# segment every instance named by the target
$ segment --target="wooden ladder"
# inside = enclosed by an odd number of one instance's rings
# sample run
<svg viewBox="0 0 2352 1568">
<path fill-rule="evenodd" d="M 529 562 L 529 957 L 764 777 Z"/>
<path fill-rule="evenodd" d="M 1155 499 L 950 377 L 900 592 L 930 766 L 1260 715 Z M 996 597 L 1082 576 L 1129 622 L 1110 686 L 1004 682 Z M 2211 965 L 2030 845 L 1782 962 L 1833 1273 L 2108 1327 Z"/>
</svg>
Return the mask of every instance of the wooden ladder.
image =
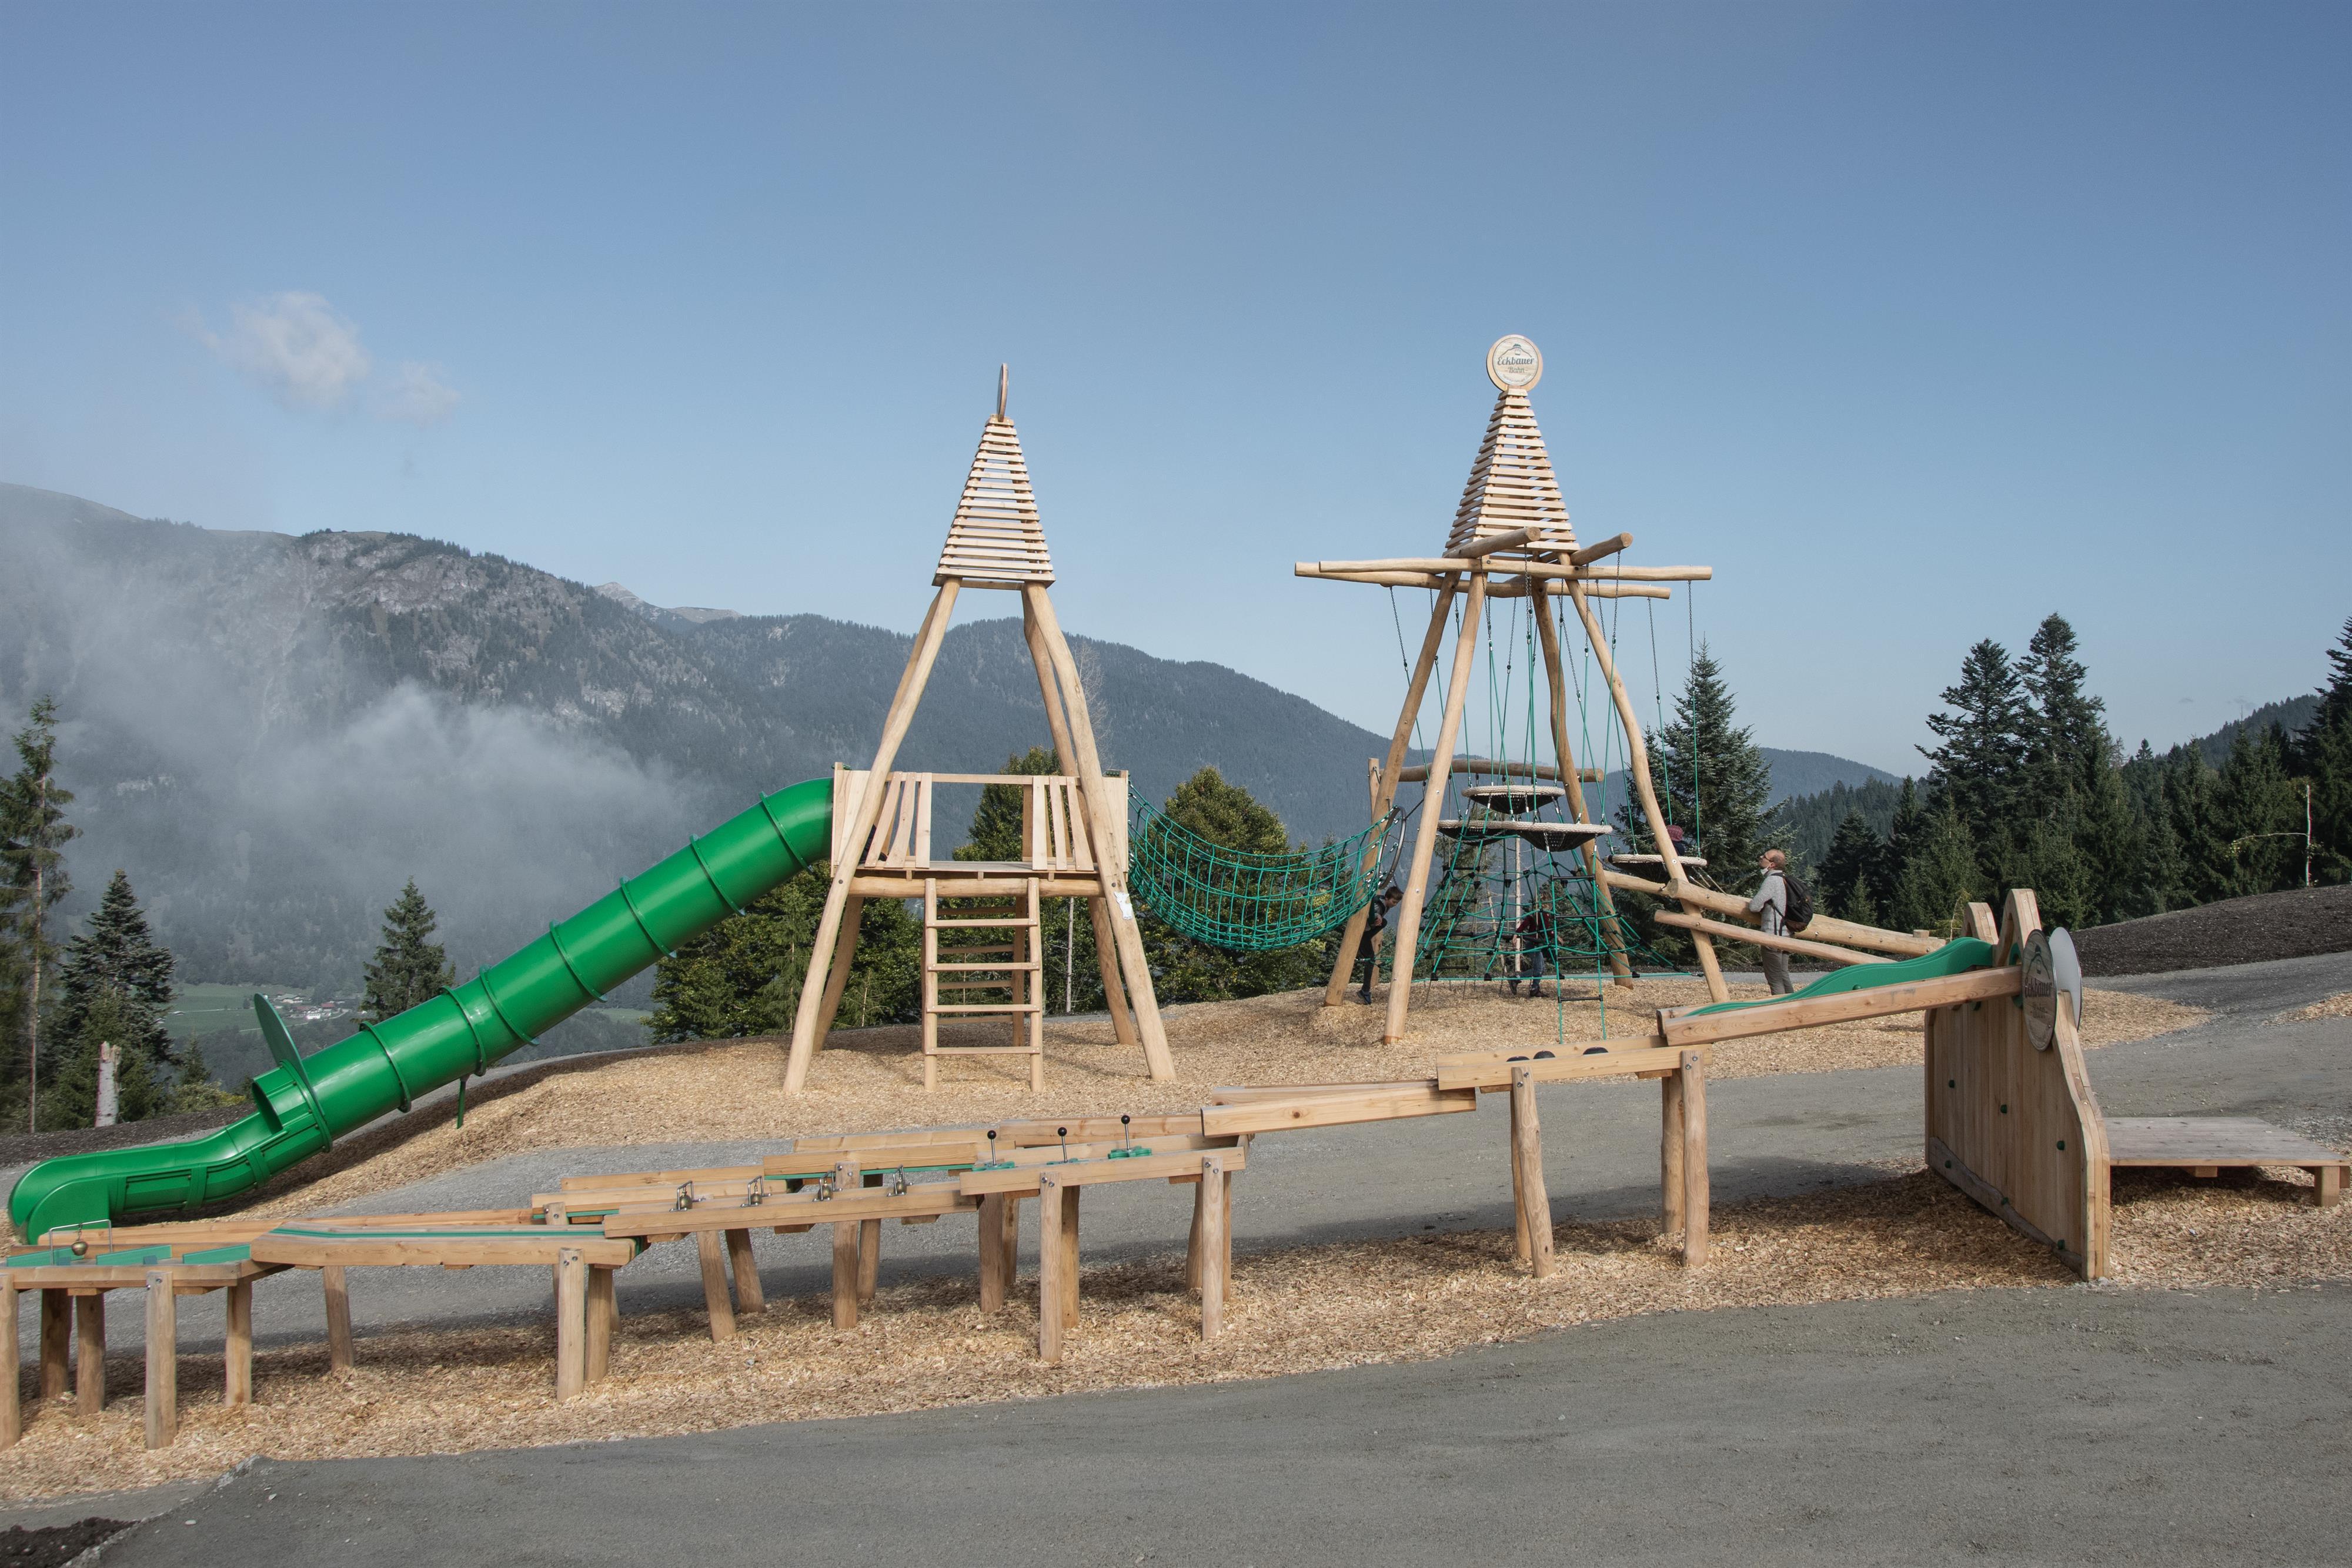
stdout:
<svg viewBox="0 0 2352 1568">
<path fill-rule="evenodd" d="M 939 878 L 924 879 L 922 1038 L 925 1090 L 935 1089 L 938 1058 L 950 1054 L 1027 1054 L 1033 1092 L 1044 1087 L 1043 1023 L 1045 1008 L 1041 894 L 1036 877 L 1028 877 L 1022 894 L 954 899 L 955 907 L 942 915 Z M 1003 1045 L 941 1045 L 938 1030 L 941 1016 L 1003 1015 L 1011 1026 L 1010 1042 Z"/>
</svg>

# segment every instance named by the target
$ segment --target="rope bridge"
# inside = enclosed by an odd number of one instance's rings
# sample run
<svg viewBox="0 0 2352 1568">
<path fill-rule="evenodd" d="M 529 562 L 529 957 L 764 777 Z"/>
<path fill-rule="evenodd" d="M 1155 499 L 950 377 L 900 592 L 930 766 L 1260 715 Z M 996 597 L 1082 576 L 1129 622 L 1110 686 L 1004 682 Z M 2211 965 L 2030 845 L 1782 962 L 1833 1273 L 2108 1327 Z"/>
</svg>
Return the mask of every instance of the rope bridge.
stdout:
<svg viewBox="0 0 2352 1568">
<path fill-rule="evenodd" d="M 1131 808 L 1129 883 L 1135 894 L 1171 925 L 1198 940 L 1232 951 L 1265 951 L 1292 947 L 1340 927 L 1369 901 L 1381 881 L 1378 860 L 1366 868 L 1367 844 L 1383 835 L 1397 815 L 1392 811 L 1351 837 L 1310 852 L 1273 853 L 1239 851 L 1206 839 L 1139 798 Z"/>
</svg>

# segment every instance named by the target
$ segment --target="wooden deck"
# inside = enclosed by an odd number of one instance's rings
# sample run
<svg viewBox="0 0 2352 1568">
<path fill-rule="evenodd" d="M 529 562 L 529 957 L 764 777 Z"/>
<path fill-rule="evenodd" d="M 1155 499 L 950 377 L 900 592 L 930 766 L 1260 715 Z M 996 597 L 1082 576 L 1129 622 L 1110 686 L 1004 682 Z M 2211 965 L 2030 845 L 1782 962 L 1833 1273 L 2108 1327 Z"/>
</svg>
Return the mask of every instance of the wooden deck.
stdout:
<svg viewBox="0 0 2352 1568">
<path fill-rule="evenodd" d="M 2252 1117 L 2116 1117 L 2106 1120 L 2111 1166 L 2188 1168 L 2197 1176 L 2213 1176 L 2223 1167 L 2281 1166 L 2306 1169 L 2314 1175 L 2315 1202 L 2325 1207 L 2340 1197 L 2352 1160 L 2305 1137 Z"/>
</svg>

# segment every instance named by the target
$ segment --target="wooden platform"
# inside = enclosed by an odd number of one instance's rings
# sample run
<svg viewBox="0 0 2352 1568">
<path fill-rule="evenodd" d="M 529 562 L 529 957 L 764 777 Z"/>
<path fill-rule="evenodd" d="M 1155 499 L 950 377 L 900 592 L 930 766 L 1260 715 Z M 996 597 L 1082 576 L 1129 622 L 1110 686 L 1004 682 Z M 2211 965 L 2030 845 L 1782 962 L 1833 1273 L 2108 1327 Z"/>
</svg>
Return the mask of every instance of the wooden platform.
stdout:
<svg viewBox="0 0 2352 1568">
<path fill-rule="evenodd" d="M 2305 1169 L 2315 1176 L 2316 1203 L 2325 1207 L 2339 1198 L 2352 1160 L 2308 1139 L 2260 1120 L 2243 1117 L 2118 1117 L 2106 1120 L 2110 1166 L 2184 1167 L 2200 1176 L 2216 1176 L 2221 1167 L 2283 1166 Z"/>
</svg>

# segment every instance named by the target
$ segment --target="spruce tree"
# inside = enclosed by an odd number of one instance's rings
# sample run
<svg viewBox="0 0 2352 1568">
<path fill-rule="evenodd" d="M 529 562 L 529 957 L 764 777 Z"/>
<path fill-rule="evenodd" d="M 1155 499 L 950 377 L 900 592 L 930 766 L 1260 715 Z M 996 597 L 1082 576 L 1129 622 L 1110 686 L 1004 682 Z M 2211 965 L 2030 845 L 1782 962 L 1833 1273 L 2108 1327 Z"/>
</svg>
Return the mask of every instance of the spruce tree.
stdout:
<svg viewBox="0 0 2352 1568">
<path fill-rule="evenodd" d="M 2069 622 L 2054 612 L 2039 625 L 2016 669 L 2032 707 L 2024 736 L 2030 786 L 2039 805 L 2077 788 L 2094 763 L 2105 766 L 2111 746 L 2105 726 L 2103 700 L 2085 693 L 2086 669 L 2077 656 L 2077 641 Z"/>
<path fill-rule="evenodd" d="M 2295 739 L 2295 765 L 2310 788 L 2308 804 L 2315 877 L 2334 883 L 2352 879 L 2352 619 L 2347 621 L 2336 645 L 2325 653 L 2332 671 L 2327 684 L 2319 690 L 2319 709 Z"/>
<path fill-rule="evenodd" d="M 1704 855 L 1714 876 L 1727 887 L 1750 877 L 1763 851 L 1782 841 L 1767 807 L 1771 798 L 1770 768 L 1748 729 L 1737 724 L 1736 699 L 1707 644 L 1700 643 L 1671 718 L 1649 742 L 1650 767 L 1668 821 L 1693 835 L 1692 852 Z M 1652 850 L 1648 824 L 1633 801 L 1625 806 L 1623 823 L 1636 846 Z"/>
<path fill-rule="evenodd" d="M 1840 824 L 1819 869 L 1820 884 L 1814 891 L 1817 905 L 1836 917 L 1875 925 L 1879 906 L 1873 894 L 1885 847 L 1858 810 L 1850 810 Z"/>
<path fill-rule="evenodd" d="M 1952 803 L 1987 879 L 1996 874 L 2001 848 L 2019 795 L 2032 717 L 2017 673 L 2001 645 L 1987 638 L 1975 644 L 1966 654 L 1959 681 L 1943 691 L 1941 700 L 1956 711 L 1933 713 L 1926 721 L 1941 744 L 1919 749 L 1931 764 L 1930 791 Z"/>
<path fill-rule="evenodd" d="M 1981 897 L 1979 876 L 1972 837 L 1958 813 L 1957 804 L 1948 794 L 1931 810 L 1916 851 L 1904 867 L 1894 903 L 1894 925 L 1904 930 L 1924 930 L 1946 938 L 1961 934 L 1965 904 Z"/>
<path fill-rule="evenodd" d="M 2236 736 L 2215 789 L 2215 813 L 2224 862 L 2214 869 L 2227 897 L 2290 888 L 2301 883 L 2303 810 L 2302 790 L 2290 779 L 2287 743 L 2280 727 L 2271 724 L 2257 737 L 2242 728 Z"/>
<path fill-rule="evenodd" d="M 85 1015 L 95 998 L 104 992 L 118 995 L 134 1009 L 138 1017 L 116 1044 L 141 1051 L 156 1064 L 176 1063 L 177 1052 L 163 1020 L 174 1002 L 173 956 L 156 943 L 125 872 L 116 870 L 98 909 L 89 916 L 86 930 L 68 940 L 59 969 L 60 1002 L 54 1028 L 60 1038 L 77 1038 L 83 1032 Z"/>
<path fill-rule="evenodd" d="M 649 1029 L 657 1041 L 783 1035 L 791 1029 L 810 964 L 811 949 L 830 883 L 829 867 L 813 866 L 657 962 Z M 920 927 L 900 899 L 868 899 L 862 907 L 856 956 L 846 977 L 835 1028 L 911 1021 L 919 1014 Z"/>
<path fill-rule="evenodd" d="M 52 699 L 45 695 L 34 702 L 26 727 L 12 738 L 20 761 L 18 770 L 0 786 L 0 925 L 11 935 L 22 990 L 18 1004 L 25 1050 L 27 1127 L 37 1127 L 44 976 L 57 955 L 47 926 L 48 911 L 70 890 L 60 852 L 79 831 L 65 821 L 64 809 L 74 798 L 55 779 L 57 707 Z"/>
<path fill-rule="evenodd" d="M 1875 907 L 1889 920 L 1895 920 L 1900 881 L 1905 867 L 1918 852 L 1927 831 L 1928 819 L 1927 805 L 1915 781 L 1906 776 L 1901 785 L 1886 845 L 1876 864 L 1870 892 Z"/>
<path fill-rule="evenodd" d="M 411 877 L 394 904 L 384 910 L 381 942 L 373 961 L 365 967 L 365 1010 L 377 1021 L 383 1020 L 430 998 L 455 981 L 455 974 L 441 946 L 431 941 L 438 921 Z"/>
<path fill-rule="evenodd" d="M 1024 789 L 1018 786 L 984 786 L 971 825 L 968 841 L 955 850 L 954 858 L 960 861 L 1018 862 L 1024 859 L 1023 831 Z M 1049 748 L 1033 747 L 1024 753 L 1010 756 L 1002 772 L 1011 775 L 1048 776 L 1062 772 L 1057 754 Z"/>
</svg>

